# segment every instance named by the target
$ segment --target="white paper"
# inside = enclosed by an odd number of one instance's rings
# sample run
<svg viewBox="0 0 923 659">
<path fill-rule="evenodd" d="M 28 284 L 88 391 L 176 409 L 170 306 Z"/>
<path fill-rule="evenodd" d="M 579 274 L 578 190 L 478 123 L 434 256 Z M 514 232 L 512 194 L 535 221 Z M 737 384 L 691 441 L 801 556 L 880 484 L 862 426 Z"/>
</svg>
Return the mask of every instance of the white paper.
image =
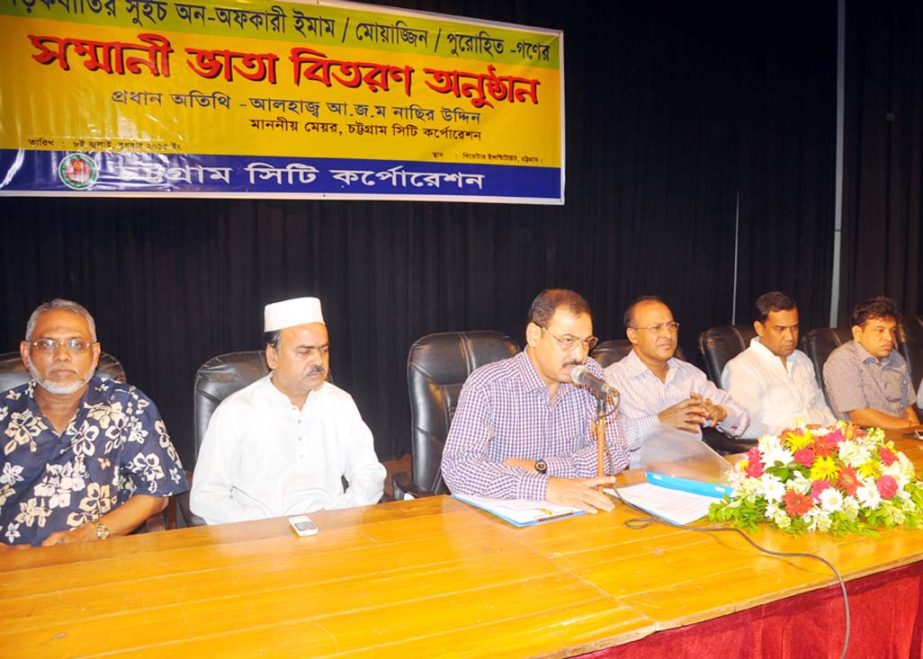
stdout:
<svg viewBox="0 0 923 659">
<path fill-rule="evenodd" d="M 495 499 L 470 495 L 454 495 L 457 499 L 489 512 L 516 525 L 529 525 L 539 522 L 581 514 L 583 511 L 577 508 L 555 504 L 545 501 Z"/>
<path fill-rule="evenodd" d="M 617 489 L 618 494 L 627 501 L 674 523 L 687 524 L 707 515 L 710 506 L 719 500 L 712 497 L 665 488 L 645 482 L 634 485 Z"/>
</svg>

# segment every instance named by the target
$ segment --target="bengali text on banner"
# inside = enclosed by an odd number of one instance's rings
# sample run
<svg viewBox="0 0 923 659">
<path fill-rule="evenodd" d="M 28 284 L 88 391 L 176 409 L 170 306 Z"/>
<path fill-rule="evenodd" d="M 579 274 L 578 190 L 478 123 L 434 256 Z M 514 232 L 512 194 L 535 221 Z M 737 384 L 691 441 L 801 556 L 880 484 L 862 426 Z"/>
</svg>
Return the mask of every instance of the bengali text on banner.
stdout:
<svg viewBox="0 0 923 659">
<path fill-rule="evenodd" d="M 557 31 L 353 3 L 220 0 L 196 3 L 167 0 L 0 0 L 1 65 L 0 70 L 0 195 L 120 195 L 247 196 L 313 198 L 377 198 L 563 204 L 564 196 L 563 34 Z"/>
</svg>

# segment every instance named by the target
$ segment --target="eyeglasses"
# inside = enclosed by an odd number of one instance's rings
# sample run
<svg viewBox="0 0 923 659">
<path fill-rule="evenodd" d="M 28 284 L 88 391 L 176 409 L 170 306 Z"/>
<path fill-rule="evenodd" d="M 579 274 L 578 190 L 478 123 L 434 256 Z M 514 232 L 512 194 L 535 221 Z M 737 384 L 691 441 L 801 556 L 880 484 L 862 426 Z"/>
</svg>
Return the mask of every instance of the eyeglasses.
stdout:
<svg viewBox="0 0 923 659">
<path fill-rule="evenodd" d="M 539 325 L 541 330 L 548 333 L 557 343 L 560 348 L 564 351 L 571 351 L 577 344 L 581 344 L 587 351 L 591 351 L 597 344 L 599 340 L 596 336 L 592 336 L 582 339 L 570 335 L 566 335 L 562 337 L 556 335 L 552 333 L 546 328 Z"/>
<path fill-rule="evenodd" d="M 661 323 L 647 327 L 633 327 L 637 330 L 646 330 L 656 334 L 658 334 L 664 330 L 666 330 L 670 333 L 677 333 L 680 326 L 679 322 L 671 321 L 673 322 Z"/>
<path fill-rule="evenodd" d="M 83 353 L 96 343 L 82 339 L 76 338 L 61 340 L 46 338 L 33 341 L 30 344 L 33 349 L 43 353 L 53 353 L 60 347 L 65 349 L 72 353 Z"/>
</svg>

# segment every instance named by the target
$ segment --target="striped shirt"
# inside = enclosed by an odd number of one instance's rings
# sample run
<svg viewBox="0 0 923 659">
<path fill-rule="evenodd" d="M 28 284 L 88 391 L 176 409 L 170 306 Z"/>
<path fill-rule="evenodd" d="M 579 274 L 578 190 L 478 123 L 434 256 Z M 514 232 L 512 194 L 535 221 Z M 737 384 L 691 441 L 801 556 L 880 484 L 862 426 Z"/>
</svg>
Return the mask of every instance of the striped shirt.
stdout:
<svg viewBox="0 0 923 659">
<path fill-rule="evenodd" d="M 523 351 L 514 357 L 482 366 L 469 376 L 462 390 L 443 453 L 442 465 L 443 477 L 453 493 L 512 499 L 545 500 L 548 476 L 567 478 L 589 478 L 597 475 L 597 448 L 592 428 L 597 406 L 595 397 L 585 388 L 566 383 L 559 384 L 555 401 L 549 401 L 548 389 L 537 373 L 527 353 Z M 629 461 L 624 431 L 618 418 L 613 415 L 607 421 L 605 468 L 607 475 L 625 469 Z M 549 467 L 545 476 L 502 464 L 507 458 L 544 459 Z M 603 376 L 601 366 L 590 358 L 587 362 L 588 370 L 599 378 Z"/>
<path fill-rule="evenodd" d="M 823 368 L 824 380 L 831 406 L 839 418 L 848 419 L 848 412 L 863 408 L 869 408 L 897 417 L 904 417 L 908 406 L 912 403 L 915 397 L 906 362 L 898 350 L 894 350 L 886 357 L 879 360 L 872 355 L 858 342 L 854 340 L 839 347 L 830 354 Z"/>
<path fill-rule="evenodd" d="M 674 358 L 669 359 L 667 376 L 663 382 L 643 363 L 633 349 L 626 357 L 605 369 L 606 380 L 620 391 L 620 410 L 625 426 L 635 426 L 629 430 L 628 447 L 631 452 L 631 468 L 640 467 L 640 448 L 643 443 L 660 425 L 658 413 L 689 398 L 694 393 L 709 399 L 726 410 L 727 416 L 717 427 L 733 437 L 739 437 L 748 426 L 750 419 L 746 411 L 732 399 L 728 393 L 718 388 L 706 378 L 706 374 L 690 363 Z M 698 435 L 701 439 L 701 430 Z"/>
</svg>

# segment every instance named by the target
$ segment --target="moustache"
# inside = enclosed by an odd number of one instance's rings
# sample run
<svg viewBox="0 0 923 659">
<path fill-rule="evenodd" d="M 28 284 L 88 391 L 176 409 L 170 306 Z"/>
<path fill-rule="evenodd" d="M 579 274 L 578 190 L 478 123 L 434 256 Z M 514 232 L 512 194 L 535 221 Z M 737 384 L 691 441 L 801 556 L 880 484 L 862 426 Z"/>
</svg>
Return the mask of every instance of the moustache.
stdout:
<svg viewBox="0 0 923 659">
<path fill-rule="evenodd" d="M 326 371 L 324 367 L 320 365 L 314 365 L 306 372 L 306 376 L 311 376 L 315 375 L 320 374 L 326 375 Z"/>
</svg>

